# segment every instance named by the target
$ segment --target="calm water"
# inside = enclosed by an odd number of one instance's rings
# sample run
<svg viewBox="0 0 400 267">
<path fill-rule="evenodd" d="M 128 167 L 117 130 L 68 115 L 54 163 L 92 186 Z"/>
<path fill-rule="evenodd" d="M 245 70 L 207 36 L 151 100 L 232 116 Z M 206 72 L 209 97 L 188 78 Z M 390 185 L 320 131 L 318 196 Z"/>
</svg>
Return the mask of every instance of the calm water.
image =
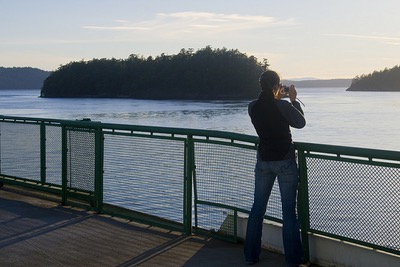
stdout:
<svg viewBox="0 0 400 267">
<path fill-rule="evenodd" d="M 63 119 L 76 119 L 89 118 L 101 122 L 159 126 L 219 130 L 256 135 L 247 113 L 248 101 L 160 101 L 121 99 L 48 99 L 38 98 L 39 90 L 0 90 L 0 115 Z M 346 92 L 344 88 L 325 88 L 315 89 L 299 88 L 299 97 L 305 105 L 304 109 L 308 125 L 302 130 L 293 130 L 294 141 L 373 148 L 400 151 L 400 142 L 398 137 L 400 128 L 399 120 L 396 115 L 400 113 L 400 93 L 356 92 Z M 384 231 L 388 238 L 380 236 L 382 227 L 389 229 L 398 229 L 399 212 L 385 208 L 382 200 L 374 202 L 369 201 L 378 199 L 373 194 L 365 196 L 364 191 L 351 190 L 352 194 L 343 194 L 335 205 L 319 207 L 313 211 L 322 213 L 321 217 L 329 216 L 312 226 L 328 231 L 338 229 L 338 221 L 346 229 L 354 229 L 352 225 L 360 226 L 360 219 L 365 220 L 365 216 L 356 214 L 353 210 L 382 212 L 387 220 L 382 223 L 376 220 L 365 222 L 369 227 L 364 235 L 368 237 L 368 241 L 381 243 L 384 239 L 385 245 L 398 250 L 397 238 L 393 238 L 393 230 Z M 126 202 L 119 189 L 106 178 L 105 191 L 105 200 L 119 205 L 121 199 Z M 318 186 L 309 194 L 316 198 L 326 197 L 330 200 L 322 203 L 333 203 L 330 194 L 324 194 L 336 186 L 329 183 L 341 181 L 338 177 Z M 394 199 L 398 199 L 398 194 L 392 183 L 384 185 L 380 180 L 375 183 L 367 183 L 362 187 L 358 187 L 372 193 L 378 186 Z M 343 213 L 342 208 L 344 204 L 350 206 L 347 213 Z M 214 217 L 224 220 L 227 216 L 217 213 Z M 279 216 L 279 211 L 271 210 L 271 215 Z M 342 178 L 342 174 L 336 170 L 331 172 Z M 278 191 L 271 197 L 278 201 Z M 168 214 L 180 218 L 180 213 L 174 214 Z M 214 224 L 219 227 L 219 222 L 216 218 Z M 356 203 L 367 203 L 362 206 Z M 130 177 L 122 173 L 122 177 Z M 159 208 L 155 211 L 159 216 Z M 367 200 L 358 202 L 357 199 Z M 113 179 L 117 182 L 121 179 Z M 131 193 L 128 197 L 134 197 Z"/>
<path fill-rule="evenodd" d="M 39 90 L 0 90 L 0 115 L 24 116 L 41 118 L 74 119 L 90 118 L 93 120 L 110 123 L 117 123 L 188 128 L 195 128 L 228 131 L 256 135 L 247 113 L 247 105 L 249 101 L 168 101 L 121 99 L 49 99 L 39 98 Z M 372 148 L 400 151 L 400 141 L 398 137 L 400 130 L 399 118 L 396 116 L 400 114 L 400 93 L 394 92 L 346 92 L 344 88 L 298 88 L 298 96 L 305 105 L 304 110 L 307 121 L 306 127 L 300 130 L 292 129 L 294 141 Z"/>
</svg>

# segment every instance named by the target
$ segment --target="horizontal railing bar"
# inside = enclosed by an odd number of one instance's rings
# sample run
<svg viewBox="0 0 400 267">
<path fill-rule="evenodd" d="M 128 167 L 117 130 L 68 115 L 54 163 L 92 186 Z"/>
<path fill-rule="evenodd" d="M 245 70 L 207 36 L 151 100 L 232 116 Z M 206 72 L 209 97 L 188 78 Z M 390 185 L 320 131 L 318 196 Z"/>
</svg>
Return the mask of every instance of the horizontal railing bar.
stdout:
<svg viewBox="0 0 400 267">
<path fill-rule="evenodd" d="M 333 234 L 328 232 L 316 230 L 311 228 L 309 231 L 311 233 L 327 237 L 346 242 L 359 245 L 362 246 L 373 249 L 383 251 L 397 255 L 400 255 L 400 251 L 386 247 L 382 246 L 369 242 L 362 241 L 357 239 L 347 237 L 340 235 Z"/>
<path fill-rule="evenodd" d="M 369 165 L 387 167 L 400 168 L 400 161 L 391 161 L 390 159 L 386 159 L 376 158 L 372 161 L 371 159 L 365 158 L 366 159 L 347 157 L 343 156 L 341 157 L 325 154 L 324 154 L 305 153 L 305 157 L 308 158 L 331 160 L 340 162 L 355 163 L 366 165 Z"/>
<path fill-rule="evenodd" d="M 26 122 L 30 121 L 35 122 L 46 122 L 59 123 L 67 126 L 71 125 L 75 127 L 84 126 L 90 128 L 102 128 L 105 130 L 109 129 L 116 130 L 124 130 L 144 132 L 157 133 L 165 133 L 182 135 L 191 136 L 204 136 L 216 138 L 230 139 L 231 140 L 245 141 L 253 143 L 258 143 L 258 138 L 254 136 L 242 134 L 223 131 L 213 130 L 208 130 L 185 128 L 164 127 L 152 126 L 135 125 L 121 124 L 103 123 L 95 121 L 83 120 L 58 120 L 54 119 L 21 117 L 17 117 L 5 116 L 0 115 L 0 121 L 11 122 L 15 121 L 22 122 Z"/>
<path fill-rule="evenodd" d="M 256 149 L 256 145 L 253 143 L 247 144 L 249 143 L 231 142 L 228 140 L 218 140 L 206 139 L 208 140 L 202 139 L 194 139 L 194 142 L 201 143 L 216 144 L 232 146 L 248 149 L 252 149 L 252 150 Z"/>
<path fill-rule="evenodd" d="M 316 152 L 328 154 L 336 154 L 339 158 L 341 154 L 342 155 L 361 157 L 364 157 L 372 159 L 377 159 L 398 160 L 400 163 L 400 152 L 387 150 L 382 150 L 365 148 L 351 147 L 340 146 L 319 144 L 296 142 L 295 144 L 297 149 L 311 153 L 312 152 Z"/>
</svg>

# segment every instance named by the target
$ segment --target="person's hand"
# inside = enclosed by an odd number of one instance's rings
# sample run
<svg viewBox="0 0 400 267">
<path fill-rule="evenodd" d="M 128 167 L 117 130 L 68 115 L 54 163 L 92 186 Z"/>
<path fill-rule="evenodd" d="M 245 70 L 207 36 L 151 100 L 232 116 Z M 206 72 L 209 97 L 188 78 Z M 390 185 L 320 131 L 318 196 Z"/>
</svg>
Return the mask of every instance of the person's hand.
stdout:
<svg viewBox="0 0 400 267">
<path fill-rule="evenodd" d="M 285 86 L 281 84 L 280 83 L 278 87 L 275 92 L 274 90 L 274 95 L 275 99 L 281 100 L 280 99 L 290 96 L 289 95 L 287 91 L 286 93 L 284 89 L 285 87 Z"/>
<path fill-rule="evenodd" d="M 279 100 L 283 98 L 287 94 L 283 93 L 283 88 L 282 84 L 279 84 L 274 87 L 272 91 L 275 99 Z"/>
<path fill-rule="evenodd" d="M 290 101 L 293 102 L 296 100 L 297 96 L 297 92 L 294 85 L 291 85 L 289 89 L 289 93 L 288 93 Z"/>
</svg>

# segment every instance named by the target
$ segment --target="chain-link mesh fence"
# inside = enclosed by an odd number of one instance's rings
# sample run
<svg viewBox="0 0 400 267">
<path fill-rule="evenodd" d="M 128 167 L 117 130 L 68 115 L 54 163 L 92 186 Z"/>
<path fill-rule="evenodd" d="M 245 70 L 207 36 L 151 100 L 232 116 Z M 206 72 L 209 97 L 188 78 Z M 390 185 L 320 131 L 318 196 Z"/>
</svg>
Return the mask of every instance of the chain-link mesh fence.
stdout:
<svg viewBox="0 0 400 267">
<path fill-rule="evenodd" d="M 104 145 L 104 203 L 110 204 L 177 222 L 182 223 L 183 219 L 185 158 L 185 140 L 148 137 L 142 137 L 127 135 L 120 135 L 115 134 L 105 134 Z"/>
<path fill-rule="evenodd" d="M 46 161 L 46 168 L 45 166 L 46 174 L 46 182 L 52 184 L 61 186 L 62 182 L 62 141 L 61 143 L 62 135 L 62 129 L 59 125 L 55 126 L 50 125 L 46 127 L 46 155 L 45 153 Z"/>
<path fill-rule="evenodd" d="M 365 164 L 317 158 L 307 158 L 309 203 L 310 215 L 310 228 L 319 231 L 346 238 L 353 239 L 393 249 L 400 250 L 400 234 L 398 230 L 400 226 L 400 168 L 372 165 L 372 163 Z"/>
<path fill-rule="evenodd" d="M 247 212 L 250 211 L 253 201 L 254 189 L 254 171 L 256 160 L 256 153 L 255 146 L 236 146 L 229 142 L 224 143 L 222 142 L 217 143 L 200 141 L 195 143 L 195 172 L 194 187 L 195 205 L 198 201 L 197 207 L 197 226 L 203 229 L 211 230 L 231 235 L 233 234 L 234 227 L 232 218 L 235 210 Z M 266 214 L 274 218 L 281 219 L 281 205 L 278 185 L 275 182 L 268 205 Z"/>
<path fill-rule="evenodd" d="M 94 192 L 95 174 L 95 134 L 94 130 L 88 129 L 68 129 L 67 134 L 67 187 L 90 192 Z"/>
<path fill-rule="evenodd" d="M 16 177 L 21 177 L 39 182 L 41 175 L 40 127 L 41 126 L 36 124 L 16 123 L 10 123 L 0 122 L 0 174 Z"/>
</svg>

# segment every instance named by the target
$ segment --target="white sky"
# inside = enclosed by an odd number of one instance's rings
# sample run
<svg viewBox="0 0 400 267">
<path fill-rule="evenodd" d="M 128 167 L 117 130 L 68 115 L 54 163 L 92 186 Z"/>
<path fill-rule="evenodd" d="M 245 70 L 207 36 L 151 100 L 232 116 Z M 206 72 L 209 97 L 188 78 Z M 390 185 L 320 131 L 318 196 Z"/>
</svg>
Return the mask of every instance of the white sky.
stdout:
<svg viewBox="0 0 400 267">
<path fill-rule="evenodd" d="M 282 0 L 278 1 L 258 0 L 204 0 L 198 1 L 180 0 L 0 0 L 0 67 L 35 67 L 46 70 L 53 70 L 72 61 L 87 60 L 95 58 L 110 58 L 125 59 L 131 54 L 135 54 L 152 57 L 162 54 L 178 54 L 181 48 L 198 50 L 205 47 L 235 49 L 259 59 L 267 58 L 271 68 L 280 73 L 283 79 L 308 77 L 325 78 L 353 78 L 357 75 L 366 74 L 400 65 L 400 0 L 367 1 L 355 0 L 337 0 L 333 1 L 313 0 Z"/>
</svg>

